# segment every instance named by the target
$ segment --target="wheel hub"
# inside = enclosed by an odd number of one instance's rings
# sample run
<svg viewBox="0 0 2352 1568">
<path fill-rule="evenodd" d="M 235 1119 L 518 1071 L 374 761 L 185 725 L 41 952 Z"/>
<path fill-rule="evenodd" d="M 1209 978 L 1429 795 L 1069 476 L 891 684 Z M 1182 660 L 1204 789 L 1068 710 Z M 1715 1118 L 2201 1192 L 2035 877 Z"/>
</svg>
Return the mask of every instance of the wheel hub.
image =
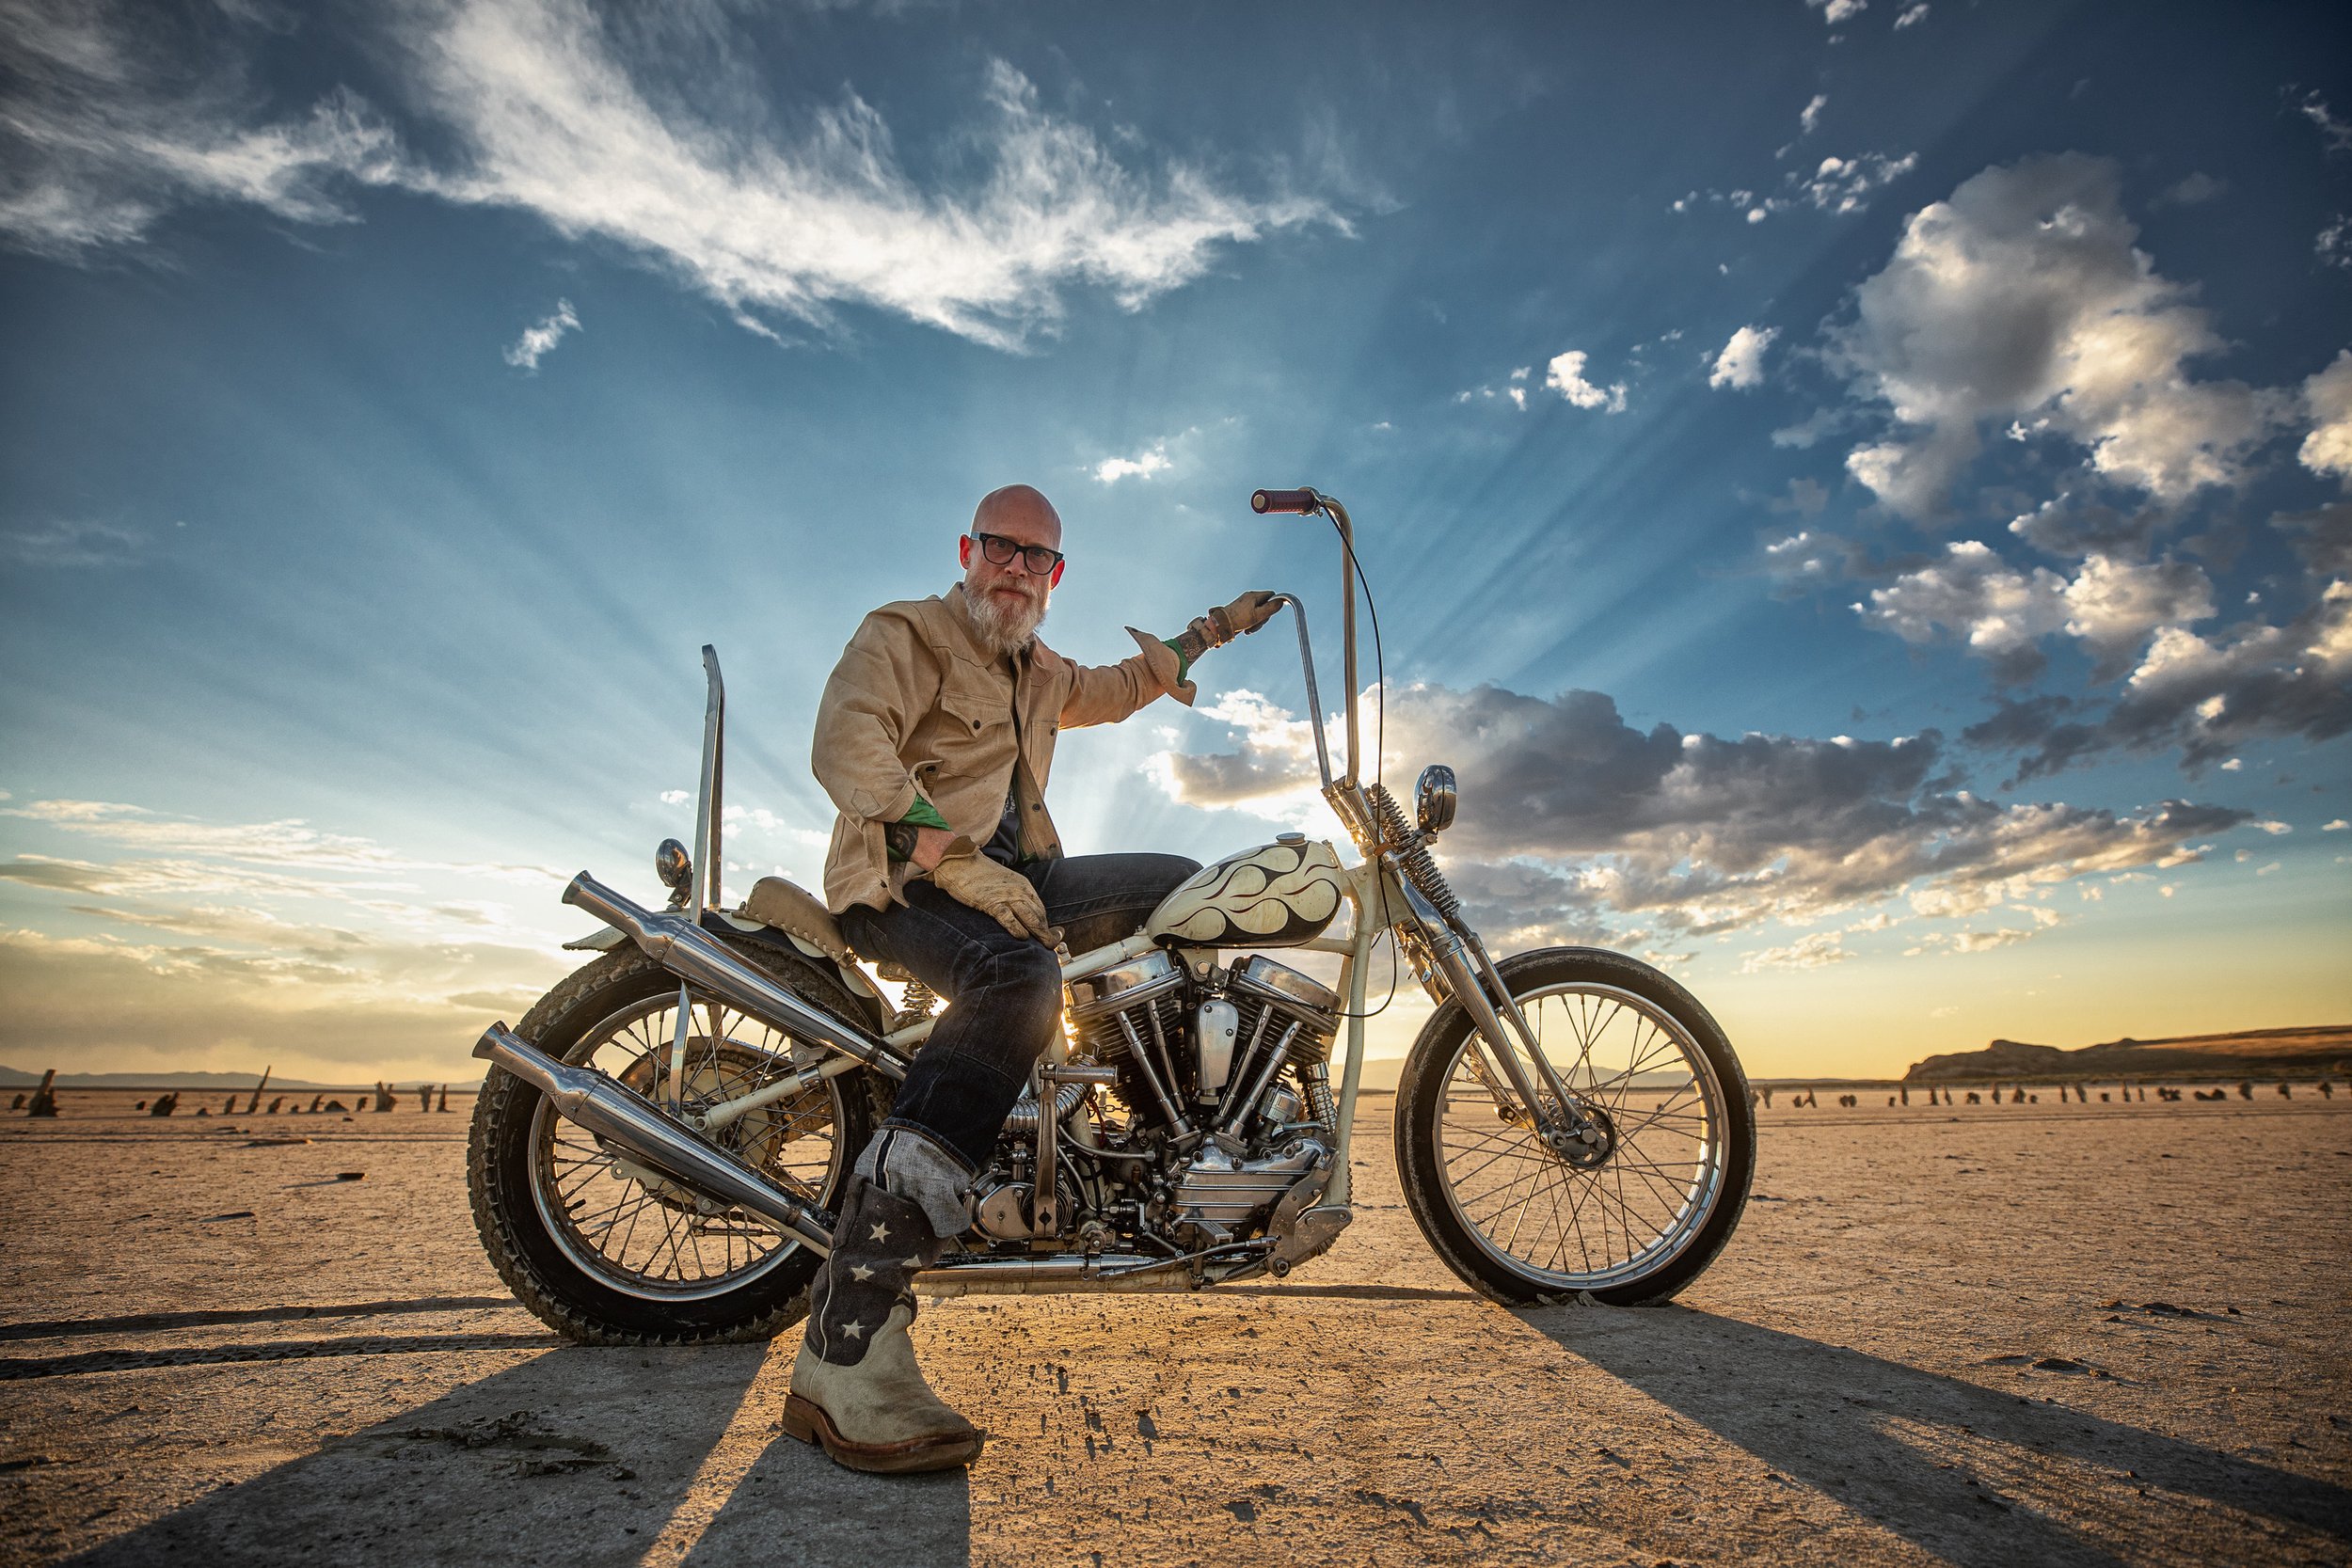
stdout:
<svg viewBox="0 0 2352 1568">
<path fill-rule="evenodd" d="M 1614 1123 L 1604 1109 L 1594 1105 L 1585 1109 L 1583 1125 L 1579 1127 L 1559 1117 L 1548 1118 L 1542 1134 L 1545 1144 L 1563 1161 L 1575 1168 L 1589 1169 L 1601 1165 L 1613 1154 L 1617 1140 Z"/>
<path fill-rule="evenodd" d="M 755 1166 L 762 1164 L 785 1138 L 791 1120 L 790 1101 L 761 1106 L 716 1132 L 705 1129 L 704 1113 L 732 1096 L 723 1065 L 741 1071 L 760 1065 L 756 1054 L 724 1040 L 712 1052 L 702 1037 L 690 1037 L 687 1043 L 688 1069 L 675 1107 L 669 1105 L 666 1048 L 644 1053 L 618 1077 L 623 1085 L 672 1112 L 712 1145 Z M 612 1159 L 612 1180 L 637 1182 L 666 1208 L 708 1217 L 725 1214 L 733 1206 L 700 1195 L 630 1157 L 627 1151 L 598 1136 L 597 1143 Z"/>
</svg>

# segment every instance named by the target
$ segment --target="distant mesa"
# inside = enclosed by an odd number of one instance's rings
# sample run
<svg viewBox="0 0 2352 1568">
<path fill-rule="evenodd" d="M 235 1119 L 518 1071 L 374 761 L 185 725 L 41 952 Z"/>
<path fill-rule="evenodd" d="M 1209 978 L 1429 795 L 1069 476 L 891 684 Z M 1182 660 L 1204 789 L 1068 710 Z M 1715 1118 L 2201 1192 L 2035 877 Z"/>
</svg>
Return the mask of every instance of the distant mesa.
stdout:
<svg viewBox="0 0 2352 1568">
<path fill-rule="evenodd" d="M 2337 1073 L 2352 1072 L 2352 1025 L 2321 1025 L 2138 1040 L 2129 1037 L 2071 1050 L 1997 1038 L 1982 1050 L 1933 1055 L 1909 1068 L 1903 1083 L 1977 1083 L 1994 1079 L 2110 1078 L 2117 1077 Z"/>
</svg>

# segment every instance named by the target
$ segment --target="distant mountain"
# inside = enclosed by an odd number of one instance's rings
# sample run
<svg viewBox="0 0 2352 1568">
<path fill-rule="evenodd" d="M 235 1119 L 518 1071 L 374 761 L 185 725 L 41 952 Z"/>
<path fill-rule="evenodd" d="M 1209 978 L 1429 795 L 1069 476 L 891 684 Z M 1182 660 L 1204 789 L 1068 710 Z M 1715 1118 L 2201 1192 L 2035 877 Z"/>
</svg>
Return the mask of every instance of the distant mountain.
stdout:
<svg viewBox="0 0 2352 1568">
<path fill-rule="evenodd" d="M 2071 1050 L 1996 1038 L 1984 1050 L 1934 1055 L 1909 1068 L 1904 1083 L 2040 1079 L 2254 1076 L 2285 1073 L 2352 1073 L 2352 1025 L 2322 1025 L 2139 1040 L 2129 1037 Z"/>
<path fill-rule="evenodd" d="M 136 1088 L 232 1090 L 252 1090 L 259 1074 L 208 1071 L 148 1072 L 59 1073 L 56 1081 L 56 1088 Z M 272 1076 L 268 1085 L 270 1091 L 347 1091 L 370 1089 L 373 1084 L 330 1084 Z M 0 1088 L 15 1089 L 38 1085 L 42 1074 L 0 1065 Z M 473 1087 L 473 1080 L 450 1080 L 452 1087 Z M 420 1080 L 399 1080 L 412 1088 Z"/>
</svg>

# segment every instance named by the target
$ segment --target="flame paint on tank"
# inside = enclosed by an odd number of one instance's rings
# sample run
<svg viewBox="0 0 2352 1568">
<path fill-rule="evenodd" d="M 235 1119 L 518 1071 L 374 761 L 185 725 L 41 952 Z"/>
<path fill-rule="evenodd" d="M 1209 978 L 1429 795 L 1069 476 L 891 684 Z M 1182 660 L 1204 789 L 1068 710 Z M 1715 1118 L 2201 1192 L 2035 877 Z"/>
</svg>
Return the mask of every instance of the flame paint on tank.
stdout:
<svg viewBox="0 0 2352 1568">
<path fill-rule="evenodd" d="M 1205 867 L 1168 895 L 1147 924 L 1152 939 L 1166 945 L 1268 947 L 1299 944 L 1319 936 L 1337 915 L 1343 894 L 1340 862 L 1329 843 L 1277 843 L 1253 848 Z"/>
</svg>

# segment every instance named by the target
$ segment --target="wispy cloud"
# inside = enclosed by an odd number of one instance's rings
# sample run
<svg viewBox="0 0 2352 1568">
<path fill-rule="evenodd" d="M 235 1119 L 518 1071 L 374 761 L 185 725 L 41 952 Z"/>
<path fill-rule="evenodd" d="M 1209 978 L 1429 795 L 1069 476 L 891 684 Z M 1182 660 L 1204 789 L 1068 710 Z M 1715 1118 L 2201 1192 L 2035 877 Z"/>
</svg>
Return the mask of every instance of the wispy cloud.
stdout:
<svg viewBox="0 0 2352 1568">
<path fill-rule="evenodd" d="M 2289 100 L 2294 110 L 2318 131 L 2324 149 L 2330 153 L 2352 150 L 2352 124 L 2337 118 L 2321 93 L 2313 88 Z M 2294 89 L 2289 87 L 2285 92 L 2292 94 Z"/>
<path fill-rule="evenodd" d="M 559 299 L 556 310 L 525 329 L 517 341 L 503 351 L 503 359 L 511 366 L 529 372 L 535 372 L 542 358 L 558 345 L 568 332 L 579 330 L 581 325 L 569 300 Z"/>
<path fill-rule="evenodd" d="M 128 564 L 139 558 L 147 541 L 141 532 L 119 525 L 97 521 L 58 519 L 0 533 L 0 554 L 22 565 L 42 567 L 91 568 Z"/>
<path fill-rule="evenodd" d="M 262 113 L 233 43 L 234 25 L 203 25 L 162 8 L 100 0 L 28 0 L 0 8 L 0 50 L 10 65 L 0 97 L 0 236 L 21 248 L 69 259 L 103 247 L 137 244 L 174 208 L 210 202 L 250 204 L 281 218 L 310 224 L 347 221 L 351 214 L 329 188 L 339 179 L 383 181 L 393 175 L 398 151 L 391 133 L 356 97 L 336 90 L 298 119 L 273 119 Z"/>
<path fill-rule="evenodd" d="M 1851 958 L 1854 955 L 1845 949 L 1843 932 L 1825 931 L 1807 934 L 1790 944 L 1749 952 L 1743 956 L 1740 968 L 1740 974 L 1752 974 L 1773 970 L 1807 970 Z"/>
<path fill-rule="evenodd" d="M 1327 201 L 1280 190 L 1249 197 L 1181 159 L 1125 161 L 1089 127 L 1045 110 L 1031 81 L 1000 59 L 982 66 L 978 111 L 957 134 L 956 173 L 921 181 L 908 170 L 882 116 L 852 89 L 803 114 L 796 133 L 728 110 L 739 100 L 685 86 L 695 62 L 664 57 L 654 28 L 637 31 L 626 59 L 611 25 L 580 0 L 463 0 L 389 12 L 401 69 L 397 86 L 426 122 L 417 143 L 451 150 L 436 163 L 403 146 L 375 110 L 339 88 L 300 119 L 271 119 L 257 109 L 238 57 L 203 39 L 149 43 L 146 9 L 55 2 L 0 11 L 0 40 L 25 65 L 0 125 L 9 173 L 0 179 L 0 231 L 21 246 L 66 255 L 142 241 L 171 208 L 199 201 L 242 201 L 306 224 L 348 219 L 336 180 L 398 185 L 460 204 L 526 211 L 567 237 L 606 239 L 723 305 L 746 328 L 774 335 L 770 316 L 830 329 L 841 306 L 870 307 L 1008 350 L 1055 327 L 1070 289 L 1098 288 L 1130 309 L 1200 277 L 1222 248 L 1309 224 L 1346 225 Z"/>
<path fill-rule="evenodd" d="M 1923 22 L 1929 14 L 1931 7 L 1927 0 L 1915 0 L 1899 12 L 1893 25 L 1896 31 L 1905 29 Z"/>
<path fill-rule="evenodd" d="M 1804 0 L 1808 7 L 1822 12 L 1825 23 L 1834 27 L 1850 20 L 1867 8 L 1868 0 Z"/>
</svg>

